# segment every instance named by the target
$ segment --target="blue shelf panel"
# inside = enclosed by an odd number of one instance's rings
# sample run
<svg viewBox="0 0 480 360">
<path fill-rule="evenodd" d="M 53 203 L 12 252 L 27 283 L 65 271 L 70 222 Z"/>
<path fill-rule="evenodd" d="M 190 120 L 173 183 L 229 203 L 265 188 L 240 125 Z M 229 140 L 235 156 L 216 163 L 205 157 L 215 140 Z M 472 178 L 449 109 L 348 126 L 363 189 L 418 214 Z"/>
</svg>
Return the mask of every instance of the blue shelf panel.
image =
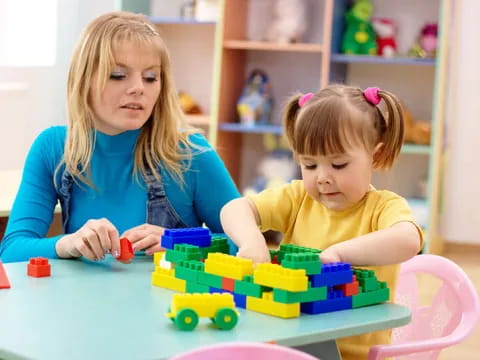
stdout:
<svg viewBox="0 0 480 360">
<path fill-rule="evenodd" d="M 401 153 L 404 154 L 420 154 L 429 155 L 431 152 L 431 147 L 428 145 L 405 144 L 404 144 L 402 147 Z"/>
<path fill-rule="evenodd" d="M 233 132 L 248 133 L 252 133 L 261 134 L 270 133 L 280 135 L 283 133 L 283 128 L 279 125 L 248 125 L 237 123 L 219 123 L 219 130 L 224 131 Z"/>
<path fill-rule="evenodd" d="M 350 55 L 335 53 L 331 55 L 331 62 L 343 63 L 376 64 L 385 64 L 408 65 L 424 65 L 431 66 L 435 65 L 435 59 L 427 58 L 400 57 L 387 58 L 381 56 L 361 55 Z"/>
<path fill-rule="evenodd" d="M 149 20 L 155 24 L 181 24 L 202 25 L 214 25 L 217 23 L 214 21 L 200 21 L 193 19 L 187 19 L 179 17 L 166 17 L 152 16 L 148 16 Z"/>
</svg>

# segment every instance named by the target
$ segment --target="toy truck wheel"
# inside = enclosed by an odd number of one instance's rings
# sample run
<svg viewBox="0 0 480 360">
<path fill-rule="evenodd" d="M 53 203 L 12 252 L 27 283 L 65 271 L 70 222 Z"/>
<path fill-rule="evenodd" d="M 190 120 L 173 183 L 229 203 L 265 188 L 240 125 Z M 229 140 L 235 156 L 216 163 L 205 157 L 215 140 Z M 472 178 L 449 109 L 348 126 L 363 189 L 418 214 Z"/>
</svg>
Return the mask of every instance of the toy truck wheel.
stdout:
<svg viewBox="0 0 480 360">
<path fill-rule="evenodd" d="M 174 322 L 179 329 L 189 331 L 193 330 L 197 326 L 198 322 L 199 319 L 197 314 L 194 310 L 189 308 L 186 308 L 181 310 L 176 314 Z"/>
<path fill-rule="evenodd" d="M 216 313 L 214 318 L 214 322 L 218 327 L 219 328 L 225 330 L 229 330 L 235 327 L 238 321 L 238 316 L 235 310 L 231 308 L 220 308 Z"/>
</svg>

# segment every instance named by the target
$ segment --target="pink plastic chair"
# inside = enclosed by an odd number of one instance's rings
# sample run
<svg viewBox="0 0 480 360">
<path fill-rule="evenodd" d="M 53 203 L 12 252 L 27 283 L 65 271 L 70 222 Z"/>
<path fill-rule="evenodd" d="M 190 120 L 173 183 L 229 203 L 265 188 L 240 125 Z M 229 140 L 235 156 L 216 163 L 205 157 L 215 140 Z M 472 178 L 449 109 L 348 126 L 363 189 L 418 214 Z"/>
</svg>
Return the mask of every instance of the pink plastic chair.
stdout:
<svg viewBox="0 0 480 360">
<path fill-rule="evenodd" d="M 441 256 L 425 254 L 416 256 L 402 264 L 396 292 L 395 302 L 409 307 L 412 312 L 412 321 L 404 327 L 393 329 L 392 338 L 392 344 L 388 345 L 375 346 L 370 349 L 368 360 L 375 360 L 390 357 L 397 359 L 419 360 L 436 359 L 442 349 L 461 342 L 473 332 L 480 319 L 480 306 L 478 296 L 472 283 L 463 270 L 455 263 Z M 419 294 L 416 275 L 421 273 L 431 275 L 443 281 L 429 306 L 422 306 L 419 301 Z"/>
<path fill-rule="evenodd" d="M 231 342 L 227 343 L 223 343 L 207 346 L 178 355 L 169 360 L 246 360 L 252 360 L 256 359 L 267 360 L 318 360 L 318 358 L 295 349 L 290 348 L 278 345 L 249 342 Z"/>
</svg>

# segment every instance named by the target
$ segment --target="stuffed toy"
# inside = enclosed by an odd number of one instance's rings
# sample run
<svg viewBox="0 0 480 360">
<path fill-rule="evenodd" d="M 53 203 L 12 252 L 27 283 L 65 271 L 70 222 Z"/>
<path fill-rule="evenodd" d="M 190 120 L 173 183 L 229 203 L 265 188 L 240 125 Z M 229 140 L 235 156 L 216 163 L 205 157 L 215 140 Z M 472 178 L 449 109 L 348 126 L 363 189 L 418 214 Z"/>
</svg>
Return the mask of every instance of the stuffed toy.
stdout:
<svg viewBox="0 0 480 360">
<path fill-rule="evenodd" d="M 184 92 L 181 91 L 180 90 L 178 94 L 180 102 L 180 105 L 184 113 L 189 115 L 194 114 L 202 114 L 203 112 L 201 108 L 190 95 Z"/>
<path fill-rule="evenodd" d="M 370 21 L 371 15 L 373 11 L 373 6 L 369 0 L 356 0 L 351 9 L 345 14 L 346 26 L 342 42 L 342 51 L 346 54 L 362 54 L 375 55 L 377 52 L 377 48 L 375 34 L 373 27 Z"/>
<path fill-rule="evenodd" d="M 409 52 L 409 55 L 417 57 L 428 58 L 435 57 L 437 48 L 438 38 L 438 25 L 435 23 L 426 23 L 422 28 L 419 36 L 417 40 L 413 45 Z"/>
<path fill-rule="evenodd" d="M 273 103 L 273 98 L 271 88 L 267 74 L 263 70 L 255 69 L 250 74 L 243 89 L 242 93 L 237 103 L 237 110 L 240 123 L 248 125 L 261 124 L 267 124 L 270 119 Z"/>
<path fill-rule="evenodd" d="M 405 134 L 404 141 L 408 143 L 412 143 L 422 145 L 426 145 L 430 144 L 431 132 L 431 126 L 430 122 L 426 121 L 415 121 L 412 115 L 408 109 L 403 105 L 404 110 L 403 114 L 404 118 L 405 130 Z"/>
<path fill-rule="evenodd" d="M 274 17 L 273 21 L 268 28 L 265 38 L 268 41 L 280 43 L 292 43 L 301 42 L 301 41 L 306 29 L 306 11 L 305 0 L 277 0 L 274 6 Z"/>
<path fill-rule="evenodd" d="M 372 18 L 372 25 L 374 29 L 376 34 L 377 50 L 377 54 L 386 57 L 392 57 L 396 54 L 397 50 L 397 46 L 395 36 L 395 26 L 392 19 L 386 18 Z"/>
</svg>

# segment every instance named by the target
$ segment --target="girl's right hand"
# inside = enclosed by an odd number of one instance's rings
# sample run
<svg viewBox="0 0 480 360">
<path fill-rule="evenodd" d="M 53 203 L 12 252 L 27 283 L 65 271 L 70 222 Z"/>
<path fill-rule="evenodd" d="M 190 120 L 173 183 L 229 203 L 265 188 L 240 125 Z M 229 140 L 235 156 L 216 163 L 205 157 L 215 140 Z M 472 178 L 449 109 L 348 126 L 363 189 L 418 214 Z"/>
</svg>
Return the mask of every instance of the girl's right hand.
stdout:
<svg viewBox="0 0 480 360">
<path fill-rule="evenodd" d="M 244 246 L 240 247 L 237 253 L 237 257 L 245 258 L 253 260 L 254 264 L 256 265 L 260 263 L 270 263 L 271 261 L 270 253 L 266 245 L 261 245 L 255 246 Z"/>
<path fill-rule="evenodd" d="M 120 244 L 118 231 L 112 223 L 106 218 L 89 220 L 78 230 L 74 233 L 66 235 L 59 239 L 55 246 L 56 251 L 59 257 L 64 258 L 79 257 L 83 256 L 90 260 L 95 260 L 104 259 L 106 253 L 110 253 L 115 257 L 120 256 Z"/>
</svg>

